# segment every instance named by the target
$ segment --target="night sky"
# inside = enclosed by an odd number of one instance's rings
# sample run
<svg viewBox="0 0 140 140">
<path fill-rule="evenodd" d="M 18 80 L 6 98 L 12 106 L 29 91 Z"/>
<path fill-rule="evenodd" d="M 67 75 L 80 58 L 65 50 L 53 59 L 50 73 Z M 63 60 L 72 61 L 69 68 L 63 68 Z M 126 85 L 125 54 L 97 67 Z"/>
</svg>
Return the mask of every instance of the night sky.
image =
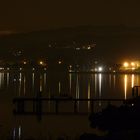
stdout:
<svg viewBox="0 0 140 140">
<path fill-rule="evenodd" d="M 133 0 L 3 0 L 0 4 L 0 30 L 20 31 L 24 31 L 54 29 L 66 27 L 81 26 L 81 25 L 106 26 L 118 25 L 135 26 L 140 26 L 140 20 L 139 16 L 140 10 L 139 5 L 140 7 L 140 2 Z"/>
<path fill-rule="evenodd" d="M 129 36 L 133 36 L 133 40 L 131 37 L 123 39 L 126 36 L 122 36 L 122 38 L 109 38 L 111 37 L 106 38 L 106 32 L 104 33 L 105 37 L 104 39 L 97 42 L 96 53 L 100 59 L 101 55 L 103 60 L 105 58 L 109 60 L 111 55 L 112 60 L 118 59 L 117 60 L 128 58 L 139 59 L 140 43 L 140 30 L 138 32 L 137 29 L 138 27 L 140 29 L 140 2 L 137 0 L 3 0 L 0 4 L 0 35 L 9 33 L 18 32 L 27 32 L 34 31 L 47 30 L 62 29 L 68 27 L 76 28 L 82 26 L 97 27 L 111 27 L 115 28 L 120 26 L 134 29 L 139 36 L 135 38 L 135 36 L 131 35 Z M 93 38 L 94 41 L 94 35 Z"/>
</svg>

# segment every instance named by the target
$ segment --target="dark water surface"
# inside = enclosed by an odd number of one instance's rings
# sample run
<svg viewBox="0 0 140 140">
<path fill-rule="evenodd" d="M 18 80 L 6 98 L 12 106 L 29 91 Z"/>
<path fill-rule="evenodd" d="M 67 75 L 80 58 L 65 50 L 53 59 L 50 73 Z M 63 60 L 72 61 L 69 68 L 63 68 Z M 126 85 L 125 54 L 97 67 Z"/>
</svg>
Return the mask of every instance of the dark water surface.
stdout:
<svg viewBox="0 0 140 140">
<path fill-rule="evenodd" d="M 71 73 L 73 74 L 63 73 L 53 73 L 41 72 L 0 72 L 0 137 L 5 140 L 7 137 L 11 137 L 15 138 L 19 137 L 19 139 L 24 138 L 34 137 L 40 139 L 54 139 L 59 136 L 64 136 L 64 137 L 68 136 L 69 138 L 78 137 L 81 133 L 89 131 L 95 131 L 90 128 L 88 119 L 88 115 L 47 115 L 43 116 L 41 121 L 38 121 L 36 116 L 33 115 L 27 116 L 24 115 L 18 116 L 13 115 L 13 109 L 15 108 L 12 102 L 14 97 L 35 97 L 39 91 L 42 93 L 42 97 L 63 96 L 69 96 L 75 98 L 110 98 L 114 99 L 115 98 L 124 99 L 131 98 L 131 88 L 135 85 L 140 85 L 140 75 L 128 74 L 77 74 Z M 80 103 L 79 101 L 78 107 L 80 111 L 90 112 L 90 102 Z M 108 104 L 103 102 L 97 101 L 99 102 L 95 103 L 94 110 L 98 111 L 105 107 Z M 60 106 L 60 110 L 67 110 L 68 106 L 70 106 L 65 104 L 65 103 Z M 119 103 L 113 103 L 117 105 L 121 103 Z"/>
</svg>

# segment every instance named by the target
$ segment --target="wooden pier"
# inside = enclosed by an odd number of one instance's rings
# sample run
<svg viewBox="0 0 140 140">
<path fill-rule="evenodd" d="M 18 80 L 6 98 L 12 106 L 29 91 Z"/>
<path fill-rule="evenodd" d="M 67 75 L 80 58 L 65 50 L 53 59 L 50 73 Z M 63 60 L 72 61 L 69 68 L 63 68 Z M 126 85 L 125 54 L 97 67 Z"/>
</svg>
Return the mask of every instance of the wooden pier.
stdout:
<svg viewBox="0 0 140 140">
<path fill-rule="evenodd" d="M 38 119 L 41 120 L 42 115 L 46 115 L 59 114 L 67 115 L 80 114 L 80 115 L 92 113 L 94 112 L 95 103 L 99 102 L 105 102 L 108 104 L 112 103 L 113 102 L 123 102 L 120 104 L 129 104 L 134 105 L 134 104 L 139 102 L 140 100 L 140 98 L 138 90 L 140 87 L 140 86 L 134 86 L 132 89 L 132 98 L 128 99 L 100 99 L 102 98 L 94 99 L 87 99 L 83 98 L 75 99 L 77 98 L 59 96 L 57 97 L 45 98 L 39 95 L 35 97 L 31 98 L 23 97 L 17 97 L 13 99 L 13 104 L 14 102 L 15 107 L 14 111 L 13 111 L 15 115 L 37 115 Z M 79 106 L 83 103 L 81 102 L 85 102 L 88 107 L 88 112 L 85 112 L 79 111 Z M 63 107 L 67 108 L 66 102 L 67 103 L 71 103 L 72 112 L 67 111 L 61 112 L 61 110 Z M 53 111 L 47 110 L 47 105 L 48 107 L 50 102 L 53 103 L 49 106 L 53 105 L 54 108 Z M 64 106 L 61 108 L 60 109 L 60 105 L 63 103 Z M 28 107 L 29 103 L 31 107 L 30 110 L 28 110 L 29 106 Z M 45 112 L 44 110 L 45 107 Z M 45 104 L 46 102 L 46 106 Z"/>
<path fill-rule="evenodd" d="M 82 99 L 66 98 L 45 98 L 41 97 L 31 98 L 22 97 L 24 98 L 18 97 L 13 99 L 13 103 L 16 104 L 16 109 L 14 111 L 15 114 L 56 114 L 63 113 L 59 111 L 59 105 L 63 102 L 71 102 L 73 105 L 73 112 L 63 112 L 65 113 L 69 113 L 67 114 L 71 113 L 78 114 L 83 112 L 78 112 L 78 103 L 83 102 L 91 103 L 90 104 L 90 110 L 89 114 L 90 113 L 94 111 L 93 107 L 95 102 L 100 101 L 104 101 L 109 103 L 113 101 L 114 102 L 119 101 L 124 103 L 127 100 L 123 99 Z M 46 111 L 47 112 L 42 111 L 43 106 L 44 102 L 50 102 L 50 101 L 54 103 L 55 109 L 55 111 L 51 113 Z M 31 102 L 29 103 L 32 104 L 32 110 L 30 112 L 26 111 L 25 104 L 26 106 L 27 102 Z"/>
</svg>

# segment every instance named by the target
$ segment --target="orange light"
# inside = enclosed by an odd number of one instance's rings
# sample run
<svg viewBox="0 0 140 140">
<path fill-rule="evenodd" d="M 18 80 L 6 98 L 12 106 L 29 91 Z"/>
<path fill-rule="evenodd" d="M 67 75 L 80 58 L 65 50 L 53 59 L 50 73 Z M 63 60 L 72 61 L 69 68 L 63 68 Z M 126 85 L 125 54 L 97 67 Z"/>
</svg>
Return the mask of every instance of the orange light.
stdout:
<svg viewBox="0 0 140 140">
<path fill-rule="evenodd" d="M 131 66 L 135 66 L 135 63 L 133 62 L 131 62 Z"/>
<path fill-rule="evenodd" d="M 43 65 L 43 61 L 40 61 L 39 64 L 42 65 Z"/>
<path fill-rule="evenodd" d="M 128 62 L 124 62 L 124 67 L 128 67 L 129 66 Z"/>
</svg>

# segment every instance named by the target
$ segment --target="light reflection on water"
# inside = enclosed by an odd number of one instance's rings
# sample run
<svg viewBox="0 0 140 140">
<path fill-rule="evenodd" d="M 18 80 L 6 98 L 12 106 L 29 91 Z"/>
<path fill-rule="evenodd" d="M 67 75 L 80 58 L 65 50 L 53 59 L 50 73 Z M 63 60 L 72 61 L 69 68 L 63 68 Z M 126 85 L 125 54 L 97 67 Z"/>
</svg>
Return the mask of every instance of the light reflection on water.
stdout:
<svg viewBox="0 0 140 140">
<path fill-rule="evenodd" d="M 101 98 L 102 94 L 102 74 L 99 74 L 99 85 L 98 83 L 99 87 L 99 98 Z M 101 106 L 101 101 L 99 101 L 99 106 Z"/>
<path fill-rule="evenodd" d="M 124 87 L 125 99 L 127 98 L 127 90 L 128 78 L 126 74 L 124 77 Z"/>
<path fill-rule="evenodd" d="M 54 95 L 63 95 L 63 94 L 77 98 L 122 98 L 126 99 L 130 97 L 131 95 L 131 88 L 136 85 L 140 85 L 139 84 L 140 75 L 130 74 L 123 74 L 119 75 L 111 74 L 72 74 L 62 75 L 64 74 L 56 75 L 52 78 L 51 77 L 48 73 L 38 73 L 34 72 L 29 74 L 20 72 L 14 73 L 2 73 L 1 71 L 0 76 L 0 90 L 2 90 L 10 88 L 14 91 L 14 96 L 35 96 L 38 91 L 42 92 L 44 96 L 48 97 Z"/>
<path fill-rule="evenodd" d="M 131 97 L 131 88 L 136 85 L 139 85 L 140 77 L 140 75 L 134 74 L 79 74 L 71 74 L 73 73 L 68 74 L 58 73 L 59 74 L 50 75 L 46 72 L 36 72 L 34 71 L 33 73 L 21 72 L 10 72 L 6 73 L 2 72 L 0 74 L 0 89 L 1 93 L 0 94 L 1 100 L 6 102 L 6 107 L 7 105 L 7 97 L 11 98 L 10 102 L 16 96 L 21 96 L 32 97 L 37 95 L 37 92 L 41 91 L 42 92 L 42 96 L 50 98 L 53 94 L 57 96 L 65 94 L 69 96 L 73 96 L 73 98 L 89 98 L 87 99 L 96 98 L 120 98 L 127 99 Z M 13 136 L 17 135 L 17 130 L 20 138 L 21 132 L 22 131 L 21 126 L 27 127 L 26 129 L 28 129 L 28 124 L 34 121 L 30 118 L 25 117 L 26 119 L 25 120 L 23 116 L 23 120 L 20 122 L 19 120 L 19 127 L 16 127 L 13 132 Z M 89 113 L 91 108 L 91 103 L 87 102 L 85 106 L 88 111 Z M 4 115 L 3 120 L 5 119 L 5 122 L 9 121 L 5 116 L 9 116 L 9 114 L 7 115 L 5 110 L 2 110 Z M 93 105 L 95 105 L 95 107 L 99 108 L 105 104 L 102 102 L 97 102 L 99 103 Z M 48 106 L 48 111 L 52 109 L 51 107 L 52 103 L 48 101 L 47 108 Z M 81 108 L 81 102 L 78 102 L 77 106 L 79 111 L 81 110 L 83 106 Z M 28 119 L 30 120 L 26 122 L 27 118 Z M 11 126 L 11 122 L 9 123 L 10 125 L 8 126 Z M 10 103 L 9 107 L 12 104 Z M 20 124 L 23 121 L 24 123 Z M 2 121 L 1 117 L 0 121 Z M 10 111 L 14 108 L 10 108 L 12 109 Z"/>
</svg>

